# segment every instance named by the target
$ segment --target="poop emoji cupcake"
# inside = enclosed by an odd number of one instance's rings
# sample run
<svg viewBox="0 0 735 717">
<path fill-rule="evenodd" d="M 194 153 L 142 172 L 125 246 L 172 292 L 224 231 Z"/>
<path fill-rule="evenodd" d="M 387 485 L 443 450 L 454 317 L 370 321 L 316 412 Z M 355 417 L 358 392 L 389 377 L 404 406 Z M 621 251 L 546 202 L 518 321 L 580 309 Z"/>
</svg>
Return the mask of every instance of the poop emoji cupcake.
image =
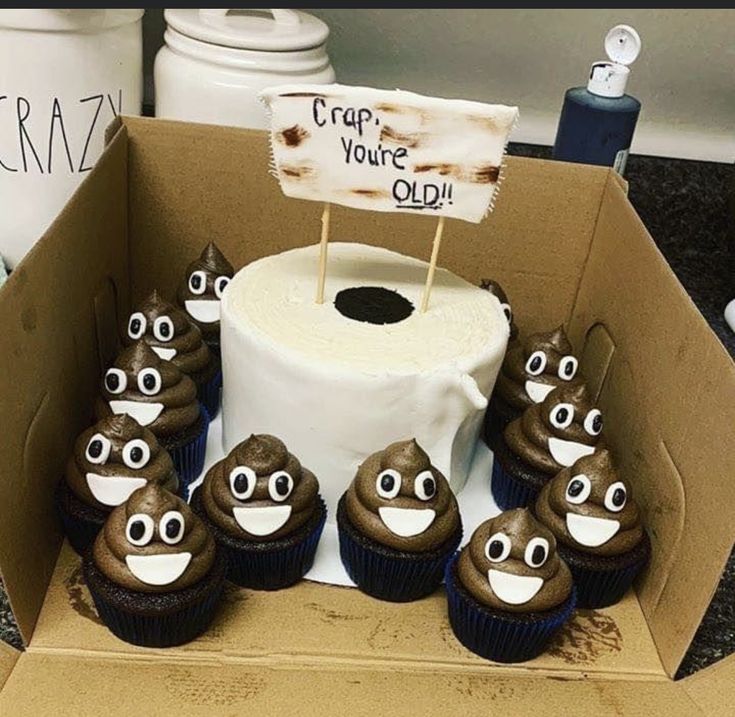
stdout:
<svg viewBox="0 0 735 717">
<path fill-rule="evenodd" d="M 526 506 L 532 504 L 544 484 L 558 472 L 582 457 L 593 453 L 604 444 L 601 435 L 603 424 L 601 411 L 594 406 L 584 384 L 566 384 L 552 390 L 542 403 L 534 404 L 506 427 L 501 437 L 495 442 L 492 478 L 492 492 L 496 502 L 501 509 Z"/>
<path fill-rule="evenodd" d="M 311 568 L 326 518 L 326 506 L 320 496 L 317 478 L 301 464 L 279 439 L 270 435 L 251 435 L 208 471 L 200 488 L 193 494 L 192 507 L 205 521 L 228 558 L 230 580 L 242 586 L 256 589 L 275 590 L 294 584 Z"/>
<path fill-rule="evenodd" d="M 456 500 L 446 479 L 432 464 L 429 457 L 415 440 L 394 443 L 367 458 L 359 468 L 353 481 L 339 502 L 337 518 L 341 558 L 348 574 L 362 591 L 380 599 L 401 602 L 419 599 L 433 592 L 442 582 L 444 566 L 458 546 L 462 535 L 462 526 Z"/>
<path fill-rule="evenodd" d="M 189 376 L 196 384 L 200 401 L 204 404 L 211 418 L 215 416 L 219 407 L 219 393 L 222 381 L 220 359 L 212 354 L 203 340 L 199 329 L 184 312 L 162 299 L 157 291 L 153 291 L 143 303 L 130 315 L 123 338 L 123 345 L 128 346 L 141 339 L 162 359 L 170 361 L 183 373 Z"/>
<path fill-rule="evenodd" d="M 496 382 L 486 416 L 486 440 L 491 447 L 508 423 L 521 415 L 524 410 L 533 404 L 542 402 L 555 387 L 566 385 L 578 385 L 582 382 L 578 372 L 578 360 L 572 353 L 572 348 L 561 325 L 553 331 L 533 334 L 509 347 Z"/>
<path fill-rule="evenodd" d="M 220 301 L 225 289 L 234 275 L 233 267 L 214 243 L 210 242 L 204 249 L 199 257 L 189 264 L 177 292 L 177 301 L 180 307 L 185 310 L 192 321 L 199 327 L 206 342 L 219 357 L 220 315 Z"/>
<path fill-rule="evenodd" d="M 571 569 L 577 591 L 579 607 L 590 608 L 604 607 L 619 602 L 650 557 L 650 541 L 642 525 L 639 509 L 632 497 L 630 487 L 621 477 L 608 450 L 603 448 L 591 455 L 580 458 L 572 466 L 561 471 L 542 488 L 535 505 L 535 515 L 556 537 L 560 553 Z"/>
<path fill-rule="evenodd" d="M 226 563 L 207 528 L 183 500 L 152 482 L 132 493 L 124 504 L 114 509 L 84 559 L 83 567 L 85 579 L 100 617 L 110 630 L 123 641 L 143 646 L 164 647 L 185 643 L 200 635 L 210 623 L 223 588 L 226 572 Z"/>
<path fill-rule="evenodd" d="M 508 344 L 508 351 L 516 344 L 518 337 L 518 329 L 514 319 L 514 315 L 510 304 L 509 299 L 501 285 L 497 282 L 491 279 L 482 279 L 479 287 L 488 291 L 497 297 L 500 302 L 510 328 L 510 332 Z"/>
<path fill-rule="evenodd" d="M 450 624 L 458 640 L 471 651 L 487 659 L 499 662 L 523 662 L 539 655 L 553 636 L 571 616 L 575 606 L 575 594 L 569 569 L 559 556 L 552 532 L 535 520 L 528 509 L 519 508 L 502 513 L 478 526 L 467 545 L 447 565 L 445 580 Z"/>
<path fill-rule="evenodd" d="M 95 412 L 98 419 L 113 414 L 128 414 L 142 426 L 147 427 L 171 455 L 183 489 L 202 472 L 209 418 L 197 398 L 197 391 L 194 382 L 171 362 L 162 359 L 142 340 L 138 340 L 122 351 L 111 368 L 105 373 L 100 394 L 95 402 Z"/>
<path fill-rule="evenodd" d="M 93 541 L 112 509 L 125 502 L 134 490 L 151 483 L 175 492 L 178 486 L 178 480 L 170 456 L 159 444 L 154 435 L 127 415 L 122 414 L 109 416 L 83 432 L 76 440 L 73 452 L 68 461 L 64 478 L 59 483 L 56 494 L 56 501 L 66 534 L 72 547 L 81 555 Z"/>
</svg>

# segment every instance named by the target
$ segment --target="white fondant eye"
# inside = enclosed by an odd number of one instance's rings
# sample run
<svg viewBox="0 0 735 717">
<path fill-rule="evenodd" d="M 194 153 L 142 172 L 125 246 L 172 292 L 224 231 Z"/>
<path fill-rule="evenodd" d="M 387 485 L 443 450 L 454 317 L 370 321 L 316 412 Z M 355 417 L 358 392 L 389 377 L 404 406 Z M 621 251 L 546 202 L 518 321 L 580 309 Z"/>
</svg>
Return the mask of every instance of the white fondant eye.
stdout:
<svg viewBox="0 0 735 717">
<path fill-rule="evenodd" d="M 627 490 L 623 482 L 619 481 L 614 483 L 607 489 L 604 500 L 604 504 L 607 509 L 612 512 L 618 512 L 622 511 L 626 504 L 627 500 Z"/>
<path fill-rule="evenodd" d="M 145 467 L 150 459 L 150 447 L 141 439 L 133 439 L 124 446 L 122 454 L 123 461 L 127 467 L 137 470 Z"/>
<path fill-rule="evenodd" d="M 128 325 L 128 336 L 132 339 L 140 339 L 145 333 L 147 326 L 146 317 L 140 312 L 135 312 L 130 317 Z"/>
<path fill-rule="evenodd" d="M 529 374 L 535 376 L 540 375 L 545 370 L 547 363 L 547 358 L 545 352 L 538 350 L 533 352 L 527 361 L 525 367 L 525 371 Z"/>
<path fill-rule="evenodd" d="M 153 332 L 156 339 L 162 342 L 169 342 L 174 336 L 174 327 L 171 318 L 167 316 L 161 316 L 154 321 Z"/>
<path fill-rule="evenodd" d="M 497 532 L 489 538 L 485 546 L 485 556 L 492 562 L 501 562 L 507 559 L 511 550 L 511 542 L 509 537 L 505 534 L 501 532 Z"/>
<path fill-rule="evenodd" d="M 112 394 L 119 394 L 125 391 L 127 384 L 127 376 L 121 369 L 111 368 L 106 372 L 104 381 L 107 391 Z"/>
<path fill-rule="evenodd" d="M 133 545 L 141 547 L 147 545 L 151 540 L 153 536 L 155 525 L 152 517 L 147 514 L 139 513 L 131 516 L 128 520 L 126 528 L 126 538 Z"/>
<path fill-rule="evenodd" d="M 591 490 L 591 483 L 588 477 L 583 474 L 578 474 L 570 479 L 567 485 L 565 495 L 566 499 L 569 503 L 578 505 L 584 503 L 589 497 Z"/>
<path fill-rule="evenodd" d="M 196 295 L 200 295 L 206 292 L 206 275 L 204 271 L 195 271 L 190 275 L 188 284 L 191 292 Z"/>
<path fill-rule="evenodd" d="M 416 477 L 414 483 L 414 490 L 415 494 L 420 500 L 425 501 L 429 500 L 435 496 L 437 492 L 437 483 L 435 478 L 430 470 L 426 470 L 419 473 Z"/>
<path fill-rule="evenodd" d="M 111 449 L 111 444 L 107 437 L 99 433 L 93 435 L 88 444 L 85 452 L 85 456 L 88 462 L 99 465 L 105 463 L 109 457 Z"/>
<path fill-rule="evenodd" d="M 526 547 L 524 555 L 524 560 L 527 565 L 532 568 L 540 568 L 546 561 L 549 554 L 549 543 L 545 538 L 539 537 L 535 537 L 530 540 Z"/>
<path fill-rule="evenodd" d="M 553 426 L 559 429 L 565 429 L 570 426 L 573 421 L 574 415 L 574 408 L 572 404 L 566 403 L 562 403 L 553 407 L 549 415 L 550 420 Z"/>
<path fill-rule="evenodd" d="M 224 291 L 230 282 L 230 278 L 226 276 L 220 276 L 215 280 L 214 285 L 215 293 L 218 298 L 222 298 Z"/>
<path fill-rule="evenodd" d="M 501 303 L 501 307 L 509 324 L 512 323 L 512 310 L 509 304 L 507 303 Z"/>
<path fill-rule="evenodd" d="M 243 501 L 248 500 L 253 494 L 256 484 L 257 477 L 255 471 L 247 466 L 236 466 L 230 473 L 229 479 L 231 492 L 236 499 Z"/>
<path fill-rule="evenodd" d="M 156 395 L 161 389 L 161 376 L 158 370 L 151 368 L 145 368 L 138 375 L 138 387 L 143 394 L 150 396 Z"/>
<path fill-rule="evenodd" d="M 584 427 L 586 432 L 590 435 L 595 436 L 599 435 L 603 427 L 603 419 L 600 410 L 596 409 L 592 409 L 588 413 L 584 421 Z"/>
<path fill-rule="evenodd" d="M 268 487 L 270 498 L 277 502 L 281 502 L 287 499 L 293 491 L 294 483 L 292 476 L 286 471 L 282 470 L 274 472 L 270 477 Z"/>
<path fill-rule="evenodd" d="M 178 511 L 172 510 L 165 513 L 159 522 L 159 535 L 164 542 L 170 545 L 177 544 L 183 538 L 185 526 L 183 515 Z"/>
<path fill-rule="evenodd" d="M 378 476 L 376 480 L 376 489 L 379 496 L 385 499 L 393 499 L 398 495 L 401 485 L 401 476 L 399 472 L 393 469 L 384 469 Z"/>
<path fill-rule="evenodd" d="M 572 380 L 576 374 L 578 369 L 578 361 L 575 356 L 568 355 L 563 357 L 559 363 L 558 372 L 557 372 L 560 379 L 567 381 Z"/>
</svg>

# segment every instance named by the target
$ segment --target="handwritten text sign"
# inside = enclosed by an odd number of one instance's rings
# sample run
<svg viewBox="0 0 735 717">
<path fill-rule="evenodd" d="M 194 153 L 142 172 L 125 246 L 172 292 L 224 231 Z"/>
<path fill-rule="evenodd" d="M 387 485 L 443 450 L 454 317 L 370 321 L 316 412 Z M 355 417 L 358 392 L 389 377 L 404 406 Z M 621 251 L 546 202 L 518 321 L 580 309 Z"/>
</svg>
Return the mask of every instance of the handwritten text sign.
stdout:
<svg viewBox="0 0 735 717">
<path fill-rule="evenodd" d="M 517 118 L 517 108 L 459 100 L 438 99 L 407 92 L 335 85 L 289 85 L 266 89 L 261 96 L 270 108 L 273 156 L 276 170 L 283 192 L 291 197 L 334 203 L 375 211 L 420 213 L 458 218 L 472 222 L 480 222 L 492 205 L 508 135 Z"/>
</svg>

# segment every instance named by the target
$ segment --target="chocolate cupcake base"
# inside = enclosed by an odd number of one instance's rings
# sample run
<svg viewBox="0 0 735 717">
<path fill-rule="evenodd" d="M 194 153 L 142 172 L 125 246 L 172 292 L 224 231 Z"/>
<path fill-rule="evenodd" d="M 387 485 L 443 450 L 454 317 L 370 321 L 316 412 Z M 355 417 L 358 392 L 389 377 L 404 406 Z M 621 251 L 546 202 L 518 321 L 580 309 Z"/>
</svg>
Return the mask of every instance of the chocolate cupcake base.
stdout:
<svg viewBox="0 0 735 717">
<path fill-rule="evenodd" d="M 380 544 L 361 534 L 348 518 L 344 496 L 338 502 L 337 522 L 339 531 L 340 558 L 349 576 L 363 592 L 379 599 L 394 602 L 406 602 L 420 599 L 434 592 L 442 582 L 445 565 L 455 552 L 461 540 L 462 534 L 461 523 L 455 532 L 443 545 L 432 551 L 413 553 L 396 550 Z"/>
<path fill-rule="evenodd" d="M 91 546 L 102 527 L 109 513 L 93 506 L 89 506 L 78 498 L 69 487 L 63 478 L 57 485 L 55 492 L 55 505 L 62 522 L 63 530 L 73 549 L 81 555 Z"/>
<path fill-rule="evenodd" d="M 86 553 L 83 563 L 84 576 L 99 616 L 111 632 L 126 642 L 137 645 L 151 647 L 168 647 L 183 644 L 194 639 L 204 632 L 212 621 L 224 584 L 226 573 L 226 560 L 219 550 L 208 574 L 199 582 L 182 590 L 159 593 L 147 593 L 134 591 L 124 588 L 109 580 L 96 566 L 90 550 Z"/>
<path fill-rule="evenodd" d="M 196 422 L 179 433 L 171 436 L 159 437 L 159 442 L 170 454 L 179 479 L 179 495 L 187 496 L 189 485 L 202 473 L 205 457 L 206 444 L 210 419 L 205 407 L 200 403 L 200 415 Z"/>
<path fill-rule="evenodd" d="M 308 521 L 292 534 L 278 540 L 262 542 L 249 541 L 230 536 L 209 519 L 202 503 L 201 491 L 197 490 L 192 497 L 190 504 L 195 513 L 203 520 L 213 535 L 220 549 L 225 553 L 228 563 L 228 578 L 231 582 L 247 588 L 258 590 L 276 590 L 288 587 L 299 581 L 312 568 L 318 544 L 326 521 L 327 510 L 324 501 L 318 496 L 318 506 Z"/>
<path fill-rule="evenodd" d="M 606 607 L 619 602 L 631 586 L 635 578 L 649 561 L 651 549 L 649 536 L 644 531 L 644 537 L 635 548 L 621 555 L 609 557 L 587 554 L 569 547 L 558 541 L 558 553 L 569 567 L 577 590 L 579 608 L 593 609 Z"/>
<path fill-rule="evenodd" d="M 535 658 L 543 652 L 549 642 L 571 616 L 575 608 L 576 598 L 574 587 L 567 600 L 552 610 L 534 613 L 515 613 L 491 609 L 478 602 L 462 585 L 457 574 L 457 555 L 447 564 L 445 580 L 448 603 L 448 614 L 451 627 L 458 640 L 470 651 L 486 659 L 503 663 L 519 663 Z"/>
<path fill-rule="evenodd" d="M 520 416 L 522 412 L 512 406 L 495 393 L 491 397 L 485 415 L 483 430 L 483 436 L 486 444 L 492 449 L 497 440 L 502 437 L 502 434 L 505 428 L 511 421 Z"/>
<path fill-rule="evenodd" d="M 536 497 L 551 476 L 530 466 L 510 450 L 502 434 L 496 440 L 492 448 L 494 456 L 491 483 L 491 490 L 497 506 L 503 511 L 520 507 L 527 507 L 535 502 Z"/>
</svg>

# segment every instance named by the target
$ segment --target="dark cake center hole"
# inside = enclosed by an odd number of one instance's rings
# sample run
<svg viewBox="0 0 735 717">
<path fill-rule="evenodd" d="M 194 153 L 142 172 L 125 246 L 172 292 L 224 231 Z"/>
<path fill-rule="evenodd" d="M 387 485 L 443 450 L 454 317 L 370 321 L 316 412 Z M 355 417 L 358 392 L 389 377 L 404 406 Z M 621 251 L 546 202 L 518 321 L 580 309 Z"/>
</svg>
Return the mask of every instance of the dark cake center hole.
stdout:
<svg viewBox="0 0 735 717">
<path fill-rule="evenodd" d="M 398 292 L 381 287 L 366 287 L 347 288 L 338 292 L 334 302 L 336 308 L 344 317 L 358 321 L 381 325 L 397 323 L 409 317 L 414 310 L 413 304 Z"/>
</svg>

